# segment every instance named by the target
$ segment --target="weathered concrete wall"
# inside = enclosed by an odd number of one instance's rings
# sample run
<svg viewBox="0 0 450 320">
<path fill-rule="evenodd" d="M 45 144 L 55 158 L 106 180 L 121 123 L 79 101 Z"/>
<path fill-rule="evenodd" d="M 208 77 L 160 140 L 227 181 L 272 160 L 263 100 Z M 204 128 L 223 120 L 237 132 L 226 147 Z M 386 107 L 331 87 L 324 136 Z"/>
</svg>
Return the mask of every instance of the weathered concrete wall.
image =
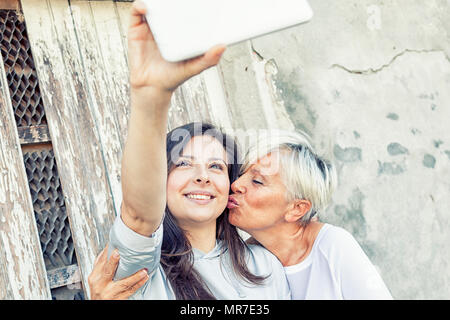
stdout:
<svg viewBox="0 0 450 320">
<path fill-rule="evenodd" d="M 236 127 L 274 127 L 303 129 L 310 134 L 319 152 L 332 156 L 337 161 L 340 182 L 331 206 L 322 216 L 323 220 L 344 227 L 355 236 L 378 269 L 396 299 L 450 299 L 450 129 L 450 0 L 402 0 L 398 1 L 350 0 L 310 0 L 315 15 L 312 22 L 228 48 L 220 67 Z"/>
</svg>

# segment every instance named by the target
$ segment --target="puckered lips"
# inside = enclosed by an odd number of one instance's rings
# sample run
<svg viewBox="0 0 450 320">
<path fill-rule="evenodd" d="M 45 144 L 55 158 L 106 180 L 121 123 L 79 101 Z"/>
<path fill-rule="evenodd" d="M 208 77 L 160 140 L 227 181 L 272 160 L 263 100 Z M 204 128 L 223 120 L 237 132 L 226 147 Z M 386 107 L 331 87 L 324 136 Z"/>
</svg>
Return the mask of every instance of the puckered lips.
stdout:
<svg viewBox="0 0 450 320">
<path fill-rule="evenodd" d="M 227 208 L 229 209 L 233 209 L 239 207 L 239 204 L 237 200 L 231 195 L 230 195 L 228 199 L 228 201 Z"/>
<path fill-rule="evenodd" d="M 205 205 L 210 203 L 216 198 L 214 194 L 210 192 L 203 190 L 192 190 L 194 191 L 190 191 L 183 194 L 185 198 L 194 203 L 201 205 Z"/>
</svg>

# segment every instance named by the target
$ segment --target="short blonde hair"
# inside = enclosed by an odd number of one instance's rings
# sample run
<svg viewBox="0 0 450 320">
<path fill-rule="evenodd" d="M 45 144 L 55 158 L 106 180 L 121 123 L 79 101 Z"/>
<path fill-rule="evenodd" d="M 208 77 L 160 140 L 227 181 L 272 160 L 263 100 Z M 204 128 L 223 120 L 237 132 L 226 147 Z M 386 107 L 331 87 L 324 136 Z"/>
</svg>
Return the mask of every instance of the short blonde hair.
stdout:
<svg viewBox="0 0 450 320">
<path fill-rule="evenodd" d="M 305 225 L 309 223 L 314 216 L 326 208 L 331 200 L 332 194 L 337 184 L 337 175 L 335 165 L 330 161 L 318 156 L 315 152 L 306 134 L 302 132 L 294 132 L 278 130 L 271 130 L 268 135 L 261 136 L 253 141 L 244 158 L 243 164 L 241 168 L 241 173 L 247 171 L 252 165 L 265 156 L 276 151 L 279 151 L 279 173 L 288 191 L 287 200 L 302 199 L 309 200 L 312 205 L 310 211 L 301 218 L 300 222 Z"/>
</svg>

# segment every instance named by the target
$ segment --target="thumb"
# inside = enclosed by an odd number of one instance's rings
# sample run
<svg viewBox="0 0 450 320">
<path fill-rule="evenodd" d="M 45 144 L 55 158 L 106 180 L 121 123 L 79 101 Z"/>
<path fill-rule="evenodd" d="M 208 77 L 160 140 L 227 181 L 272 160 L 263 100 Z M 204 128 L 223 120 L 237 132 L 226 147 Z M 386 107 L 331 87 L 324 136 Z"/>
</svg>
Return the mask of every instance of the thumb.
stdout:
<svg viewBox="0 0 450 320">
<path fill-rule="evenodd" d="M 216 65 L 219 61 L 226 49 L 225 45 L 216 45 L 209 50 L 201 57 L 203 61 L 203 63 L 209 67 Z"/>
<path fill-rule="evenodd" d="M 189 77 L 196 75 L 209 68 L 218 64 L 226 48 L 224 45 L 218 45 L 213 47 L 209 50 L 203 55 L 194 59 L 186 61 L 185 69 Z"/>
</svg>

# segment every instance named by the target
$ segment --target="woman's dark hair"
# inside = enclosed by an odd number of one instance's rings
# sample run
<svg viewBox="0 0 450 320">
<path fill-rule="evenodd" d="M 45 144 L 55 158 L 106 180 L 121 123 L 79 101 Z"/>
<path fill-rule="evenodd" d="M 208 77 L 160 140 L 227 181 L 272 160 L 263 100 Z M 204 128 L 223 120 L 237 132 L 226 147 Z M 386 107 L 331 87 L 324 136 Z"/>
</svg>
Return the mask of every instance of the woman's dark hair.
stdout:
<svg viewBox="0 0 450 320">
<path fill-rule="evenodd" d="M 177 300 L 184 300 L 210 300 L 215 298 L 207 287 L 199 273 L 193 268 L 194 258 L 192 248 L 185 234 L 178 224 L 176 219 L 166 205 L 165 216 L 163 222 L 164 229 L 162 247 L 161 264 L 171 285 Z M 166 139 L 167 162 L 168 174 L 172 170 L 178 157 L 192 137 L 206 135 L 214 137 L 223 145 L 228 157 L 228 171 L 230 184 L 238 178 L 240 168 L 238 147 L 234 139 L 225 134 L 211 124 L 199 122 L 194 122 L 176 128 L 169 132 Z M 216 239 L 224 241 L 223 252 L 229 250 L 233 271 L 249 284 L 261 284 L 266 277 L 253 275 L 247 268 L 245 257 L 247 246 L 238 233 L 236 227 L 230 224 L 228 220 L 228 209 L 226 208 L 216 221 Z"/>
</svg>

